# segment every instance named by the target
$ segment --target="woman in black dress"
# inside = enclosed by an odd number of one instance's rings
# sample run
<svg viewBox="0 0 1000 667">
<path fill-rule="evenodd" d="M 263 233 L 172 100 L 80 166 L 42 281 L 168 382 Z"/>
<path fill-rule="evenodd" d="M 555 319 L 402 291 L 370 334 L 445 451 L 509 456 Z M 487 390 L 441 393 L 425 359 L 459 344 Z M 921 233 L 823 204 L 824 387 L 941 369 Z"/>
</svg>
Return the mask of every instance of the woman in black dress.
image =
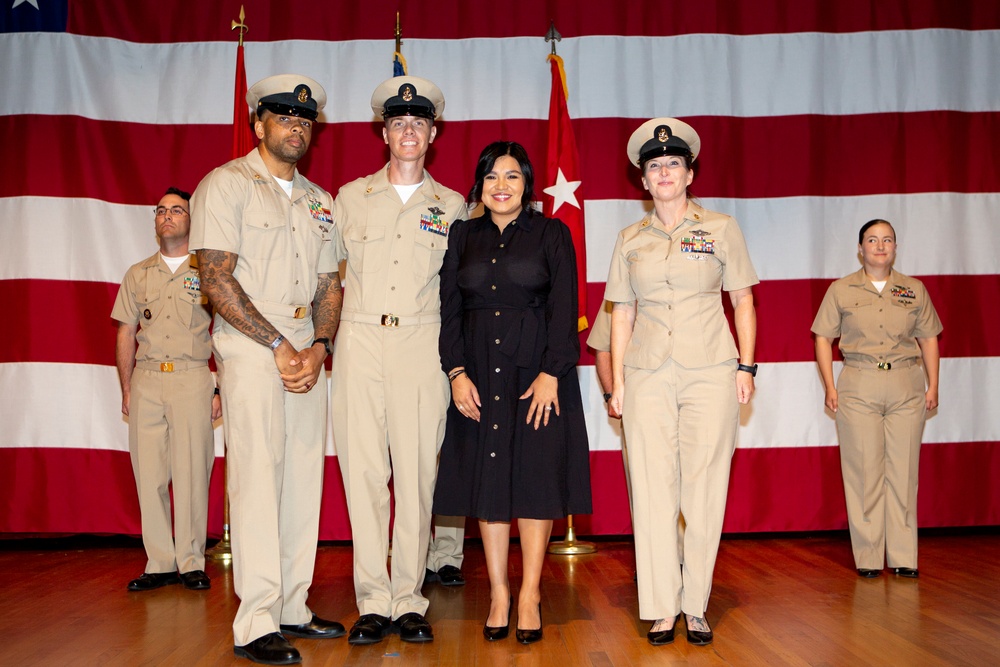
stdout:
<svg viewBox="0 0 1000 667">
<path fill-rule="evenodd" d="M 513 600 L 507 570 L 511 520 L 517 517 L 523 561 L 523 577 L 518 599 L 517 640 L 526 644 L 542 639 L 540 576 L 553 519 L 591 511 L 589 448 L 576 366 L 580 354 L 577 330 L 577 287 L 574 249 L 568 228 L 559 220 L 545 218 L 529 206 L 533 196 L 533 170 L 524 148 L 515 142 L 494 142 L 480 154 L 470 199 L 485 204 L 484 216 L 453 224 L 441 273 L 442 322 L 440 348 L 443 368 L 451 380 L 453 403 L 449 411 L 434 504 L 435 514 L 478 517 L 491 585 L 491 607 L 483 633 L 489 641 L 508 636 Z"/>
</svg>

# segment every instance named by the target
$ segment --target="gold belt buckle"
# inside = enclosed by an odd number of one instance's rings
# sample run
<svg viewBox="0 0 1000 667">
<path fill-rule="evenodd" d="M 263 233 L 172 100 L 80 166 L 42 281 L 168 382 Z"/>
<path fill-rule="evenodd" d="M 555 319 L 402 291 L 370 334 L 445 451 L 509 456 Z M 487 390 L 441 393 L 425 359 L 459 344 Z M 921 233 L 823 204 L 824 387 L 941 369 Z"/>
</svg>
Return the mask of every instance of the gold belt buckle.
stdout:
<svg viewBox="0 0 1000 667">
<path fill-rule="evenodd" d="M 391 314 L 383 314 L 381 317 L 381 325 L 387 327 L 399 327 L 399 318 Z"/>
<path fill-rule="evenodd" d="M 301 306 L 295 309 L 294 319 L 302 319 L 306 317 L 307 311 L 307 307 Z"/>
<path fill-rule="evenodd" d="M 881 362 L 877 364 L 877 368 L 881 370 L 890 370 L 891 368 L 891 363 L 889 362 Z"/>
<path fill-rule="evenodd" d="M 160 364 L 160 372 L 174 372 L 174 366 L 172 362 L 165 362 Z"/>
</svg>

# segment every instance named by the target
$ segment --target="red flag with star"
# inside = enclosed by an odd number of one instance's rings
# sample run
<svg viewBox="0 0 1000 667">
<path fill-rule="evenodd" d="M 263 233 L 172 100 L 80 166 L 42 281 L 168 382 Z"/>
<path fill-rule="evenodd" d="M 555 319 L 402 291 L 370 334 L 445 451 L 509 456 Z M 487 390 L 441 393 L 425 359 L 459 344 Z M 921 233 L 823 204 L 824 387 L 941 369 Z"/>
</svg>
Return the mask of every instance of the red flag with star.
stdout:
<svg viewBox="0 0 1000 667">
<path fill-rule="evenodd" d="M 562 58 L 554 54 L 548 56 L 552 77 L 548 128 L 546 182 L 550 185 L 544 189 L 544 213 L 549 217 L 561 219 L 570 229 L 576 254 L 578 293 L 578 328 L 581 332 L 589 326 L 586 315 L 587 300 L 586 245 L 578 150 L 568 112 L 566 79 Z"/>
</svg>

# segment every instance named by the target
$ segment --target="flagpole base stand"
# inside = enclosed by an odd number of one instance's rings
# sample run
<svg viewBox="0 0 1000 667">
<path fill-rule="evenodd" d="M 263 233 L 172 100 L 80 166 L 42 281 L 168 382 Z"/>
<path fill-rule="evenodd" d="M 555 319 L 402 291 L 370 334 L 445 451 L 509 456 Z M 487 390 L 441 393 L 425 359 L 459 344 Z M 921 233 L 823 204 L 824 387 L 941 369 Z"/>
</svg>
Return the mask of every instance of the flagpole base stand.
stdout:
<svg viewBox="0 0 1000 667">
<path fill-rule="evenodd" d="M 210 560 L 228 563 L 232 561 L 232 550 L 230 536 L 229 526 L 225 524 L 222 537 L 212 548 L 206 550 L 205 555 Z"/>
<path fill-rule="evenodd" d="M 547 549 L 548 553 L 556 555 L 577 555 L 592 554 L 597 552 L 597 546 L 590 542 L 576 540 L 575 530 L 572 523 L 572 517 L 569 517 L 566 534 L 563 540 L 550 543 Z"/>
</svg>

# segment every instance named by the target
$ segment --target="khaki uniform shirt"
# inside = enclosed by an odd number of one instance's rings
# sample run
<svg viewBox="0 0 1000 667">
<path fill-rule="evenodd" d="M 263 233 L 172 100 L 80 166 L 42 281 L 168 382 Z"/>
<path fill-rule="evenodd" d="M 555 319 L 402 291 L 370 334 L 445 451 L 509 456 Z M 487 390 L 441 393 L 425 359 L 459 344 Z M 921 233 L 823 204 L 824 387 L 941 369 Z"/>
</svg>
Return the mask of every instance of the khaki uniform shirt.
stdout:
<svg viewBox="0 0 1000 667">
<path fill-rule="evenodd" d="M 587 345 L 595 351 L 610 352 L 611 320 L 611 312 L 613 305 L 610 301 L 603 301 L 601 306 L 596 315 L 587 340 Z"/>
<path fill-rule="evenodd" d="M 136 362 L 154 362 L 207 361 L 211 353 L 209 326 L 211 318 L 206 299 L 201 293 L 196 259 L 192 256 L 173 273 L 157 253 L 149 258 L 130 267 L 120 287 L 112 312 L 112 318 L 128 325 L 140 325 L 137 334 L 138 347 Z"/>
<path fill-rule="evenodd" d="M 685 219 L 669 232 L 652 211 L 643 220 L 626 228 L 619 234 L 613 255 L 605 296 L 608 301 L 623 303 L 637 301 L 637 312 L 632 336 L 624 357 L 624 366 L 652 370 L 658 368 L 670 357 L 686 368 L 697 368 L 722 363 L 739 355 L 722 306 L 720 290 L 735 291 L 749 287 L 759 282 L 749 257 L 744 238 L 735 220 L 730 216 L 707 210 L 689 200 Z"/>
<path fill-rule="evenodd" d="M 393 314 L 399 317 L 418 314 L 440 315 L 439 273 L 447 246 L 447 234 L 451 223 L 465 216 L 466 208 L 461 195 L 437 183 L 425 169 L 422 184 L 403 205 L 395 188 L 388 182 L 388 165 L 378 172 L 345 185 L 338 194 L 334 207 L 335 230 L 333 234 L 338 260 L 346 260 L 344 316 L 356 313 L 371 315 Z"/>
<path fill-rule="evenodd" d="M 232 161 L 210 172 L 199 185 L 191 200 L 192 221 L 189 245 L 191 249 L 213 249 L 237 254 L 239 258 L 233 275 L 254 303 L 302 306 L 311 304 L 315 295 L 319 274 L 335 272 L 338 266 L 331 241 L 333 226 L 331 195 L 295 170 L 291 199 L 269 173 L 258 151 L 254 149 L 244 157 Z"/>
<path fill-rule="evenodd" d="M 895 363 L 919 358 L 921 354 L 915 338 L 930 338 L 939 334 L 943 327 L 924 286 L 920 281 L 892 270 L 881 294 L 873 285 L 862 270 L 832 283 L 828 289 L 810 330 L 817 335 L 833 339 L 840 338 L 839 347 L 845 360 L 862 364 Z"/>
</svg>

